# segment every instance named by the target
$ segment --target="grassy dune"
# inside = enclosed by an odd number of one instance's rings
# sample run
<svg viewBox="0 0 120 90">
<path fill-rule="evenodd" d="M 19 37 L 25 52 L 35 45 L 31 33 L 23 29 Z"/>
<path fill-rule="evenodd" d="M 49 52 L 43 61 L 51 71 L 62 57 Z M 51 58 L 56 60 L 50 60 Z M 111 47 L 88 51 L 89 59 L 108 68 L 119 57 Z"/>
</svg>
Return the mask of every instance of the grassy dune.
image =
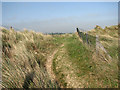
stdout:
<svg viewBox="0 0 120 90">
<path fill-rule="evenodd" d="M 88 32 L 90 34 L 95 36 L 96 34 L 99 35 L 99 39 L 102 44 L 108 52 L 113 59 L 118 59 L 118 26 L 116 25 L 112 26 L 106 27 L 104 29 L 100 28 L 101 29 L 97 28 L 96 28 Z"/>
<path fill-rule="evenodd" d="M 109 61 L 109 63 L 105 61 L 101 58 L 96 55 L 95 50 L 94 50 L 86 45 L 85 45 L 81 42 L 80 42 L 79 38 L 76 34 L 72 34 L 72 35 L 67 37 L 64 41 L 62 41 L 64 44 L 64 46 L 60 48 L 53 61 L 53 70 L 56 75 L 57 79 L 61 85 L 61 86 L 69 88 L 107 88 L 118 87 L 118 73 L 117 60 L 111 61 L 107 60 Z"/>
<path fill-rule="evenodd" d="M 97 26 L 96 28 L 88 32 L 88 34 L 94 36 L 99 35 L 99 37 L 100 41 L 112 58 L 112 60 L 103 61 L 105 57 L 103 57 L 96 55 L 96 51 L 95 47 L 90 47 L 83 43 L 81 39 L 79 38 L 77 33 L 68 34 L 56 35 L 45 35 L 41 33 L 37 33 L 32 31 L 18 31 L 2 29 L 2 44 L 3 46 L 2 51 L 3 49 L 2 56 L 2 76 L 3 82 L 2 86 L 5 88 L 56 88 L 60 87 L 75 88 L 117 88 L 118 86 L 118 69 L 117 65 L 118 59 L 118 51 L 117 53 L 118 45 L 118 39 L 117 26 L 105 27 L 107 28 L 103 29 Z M 53 56 L 52 65 L 52 69 L 54 73 L 55 77 L 55 81 L 52 81 L 46 69 L 46 65 L 45 65 L 47 60 L 50 55 Z M 54 55 L 50 54 L 54 53 Z M 53 52 L 56 51 L 56 53 Z"/>
<path fill-rule="evenodd" d="M 3 49 L 2 57 L 3 55 L 2 68 L 2 73 L 3 87 L 6 88 L 6 87 L 9 88 L 46 88 L 58 87 L 56 83 L 51 81 L 46 71 L 45 64 L 47 56 L 50 53 L 58 46 L 54 43 L 52 36 L 48 35 L 44 35 L 40 33 L 36 33 L 32 31 L 27 31 L 18 32 L 18 31 L 2 29 L 2 42 L 3 46 L 2 51 Z"/>
<path fill-rule="evenodd" d="M 56 75 L 59 82 L 63 87 L 74 88 L 113 88 L 117 88 L 118 86 L 118 51 L 117 53 L 118 45 L 118 35 L 117 30 L 118 32 L 117 26 L 112 26 L 107 28 L 110 28 L 108 29 L 104 28 L 106 29 L 99 28 L 101 29 L 95 29 L 88 32 L 88 34 L 95 36 L 97 35 L 95 34 L 99 35 L 100 41 L 112 58 L 112 60 L 109 60 L 105 61 L 106 57 L 101 57 L 101 55 L 96 55 L 96 49 L 92 47 L 90 47 L 85 44 L 84 45 L 81 39 L 80 40 L 77 34 L 74 34 L 67 36 L 64 40 L 60 41 L 64 43 L 64 47 L 61 47 L 57 54 L 56 55 L 53 62 L 53 69 Z M 99 54 L 103 54 L 102 52 Z M 103 44 L 106 43 L 108 44 Z"/>
</svg>

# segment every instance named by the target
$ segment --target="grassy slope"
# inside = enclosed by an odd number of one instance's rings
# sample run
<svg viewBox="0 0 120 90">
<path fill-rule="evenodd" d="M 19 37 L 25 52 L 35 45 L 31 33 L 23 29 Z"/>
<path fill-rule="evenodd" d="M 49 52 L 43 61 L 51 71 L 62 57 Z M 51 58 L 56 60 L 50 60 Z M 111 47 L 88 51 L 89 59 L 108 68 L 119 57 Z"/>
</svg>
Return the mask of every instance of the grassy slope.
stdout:
<svg viewBox="0 0 120 90">
<path fill-rule="evenodd" d="M 117 42 L 113 44 L 111 44 L 111 47 L 106 46 L 105 48 L 108 47 L 108 49 L 107 50 L 114 59 L 113 61 L 106 62 L 101 58 L 97 56 L 96 55 L 95 50 L 93 50 L 93 48 L 88 47 L 81 42 L 79 41 L 78 37 L 74 34 L 66 36 L 65 37 L 64 39 L 62 36 L 63 40 L 61 40 L 64 44 L 64 47 L 60 48 L 59 52 L 56 55 L 53 62 L 53 69 L 56 75 L 57 79 L 62 86 L 65 87 L 71 87 L 78 88 L 78 87 L 82 88 L 83 87 L 92 88 L 113 87 L 117 87 L 118 85 L 118 72 L 117 61 L 117 57 L 111 54 L 117 54 L 117 49 L 112 48 L 113 46 L 117 47 Z M 104 34 L 102 33 L 104 32 L 100 31 L 99 35 Z M 115 35 L 118 32 L 115 32 L 114 35 L 115 38 L 117 39 Z M 110 34 L 111 32 L 105 34 L 106 36 Z M 92 32 L 88 32 L 91 34 L 92 36 Z M 112 42 L 116 42 L 113 40 L 112 38 Z M 59 41 L 57 42 L 60 42 L 60 39 Z M 101 36 L 100 39 L 101 41 Z M 107 39 L 106 37 L 105 39 Z"/>
<path fill-rule="evenodd" d="M 95 31 L 95 30 L 88 32 L 89 34 L 94 35 L 99 34 L 100 38 L 100 40 L 103 45 L 107 50 L 109 54 L 113 57 L 114 61 L 109 61 L 109 63 L 104 61 L 100 58 L 96 56 L 95 51 L 94 49 L 89 47 L 85 45 L 81 42 L 76 34 L 72 34 L 56 35 L 53 36 L 49 35 L 44 35 L 40 33 L 30 32 L 26 31 L 20 32 L 4 30 L 2 30 L 3 34 L 2 33 L 3 39 L 2 37 L 3 49 L 3 80 L 3 87 L 15 87 L 19 88 L 24 87 L 57 87 L 56 83 L 52 82 L 51 81 L 45 69 L 45 64 L 47 57 L 51 53 L 52 53 L 57 47 L 58 51 L 55 56 L 53 62 L 53 70 L 56 76 L 56 79 L 62 87 L 73 87 L 78 88 L 87 87 L 91 88 L 98 87 L 96 88 L 105 87 L 117 87 L 117 82 L 118 84 L 117 78 L 118 74 L 117 63 L 117 50 L 116 52 L 117 46 L 117 31 L 113 30 L 114 28 L 112 27 L 111 31 L 107 32 L 107 29 L 104 34 L 103 32 L 105 32 L 100 30 Z M 63 45 L 64 46 L 60 47 L 59 46 Z M 110 42 L 114 42 L 113 44 Z M 111 37 L 113 38 L 108 38 Z"/>
<path fill-rule="evenodd" d="M 102 44 L 106 49 L 110 55 L 113 59 L 118 59 L 118 26 L 117 25 L 113 26 L 107 27 L 103 29 L 102 28 L 100 29 L 94 29 L 88 32 L 90 34 L 95 36 L 96 34 L 99 35 L 99 39 Z"/>
<path fill-rule="evenodd" d="M 25 87 L 23 88 L 33 87 L 37 88 L 37 87 L 41 88 L 46 87 L 57 87 L 56 83 L 52 82 L 51 81 L 45 68 L 46 56 L 53 51 L 57 46 L 54 42 L 52 36 L 46 35 L 44 35 L 40 33 L 36 33 L 31 31 L 29 32 L 27 31 L 19 32 L 12 30 L 9 31 L 9 30 L 2 29 L 2 37 L 3 51 L 2 55 L 3 55 L 2 67 L 2 71 L 3 87 L 12 88 L 20 88 Z"/>
<path fill-rule="evenodd" d="M 75 34 L 73 34 L 69 36 L 64 41 L 64 47 L 61 47 L 64 49 L 60 49 L 60 50 L 57 54 L 54 60 L 53 64 L 55 73 L 57 76 L 57 78 L 64 87 L 77 87 L 75 88 L 82 86 L 80 87 L 84 87 L 80 84 L 81 76 L 83 76 L 85 74 L 86 74 L 91 70 L 90 65 L 93 65 L 94 68 L 94 66 L 93 63 L 90 63 L 90 58 L 92 57 L 88 56 L 92 53 L 91 52 L 87 50 L 83 44 L 79 41 Z M 76 81 L 74 77 L 75 77 L 79 80 Z M 84 54 L 88 53 L 87 54 L 87 55 Z M 61 79 L 65 78 L 64 79 L 64 80 Z M 70 84 L 67 83 L 70 82 Z M 76 84 L 73 83 L 77 82 L 76 83 Z"/>
</svg>

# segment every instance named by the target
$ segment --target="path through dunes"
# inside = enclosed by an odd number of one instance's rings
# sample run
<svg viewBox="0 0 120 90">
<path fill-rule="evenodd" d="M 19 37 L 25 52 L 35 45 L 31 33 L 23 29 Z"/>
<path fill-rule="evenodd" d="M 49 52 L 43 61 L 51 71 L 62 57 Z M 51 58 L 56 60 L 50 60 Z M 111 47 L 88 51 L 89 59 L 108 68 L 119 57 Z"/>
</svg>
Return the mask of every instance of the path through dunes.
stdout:
<svg viewBox="0 0 120 90">
<path fill-rule="evenodd" d="M 53 62 L 53 66 L 51 66 L 53 70 L 55 77 L 55 78 L 59 83 L 61 87 L 74 88 L 93 88 L 112 87 L 117 87 L 117 75 L 114 73 L 117 73 L 117 64 L 114 62 L 110 62 L 109 64 L 100 59 L 98 60 L 96 56 L 95 55 L 95 50 L 91 50 L 91 49 L 92 48 L 88 47 L 81 42 L 80 43 L 79 39 L 76 34 L 70 34 L 68 35 L 64 35 L 60 37 L 59 36 L 58 42 L 64 43 L 64 46 L 58 48 L 58 49 L 53 58 L 52 56 Z M 96 57 L 96 58 L 92 58 L 95 57 Z M 103 69 L 104 68 L 106 69 Z"/>
<path fill-rule="evenodd" d="M 56 49 L 52 54 L 48 56 L 46 63 L 46 68 L 49 75 L 52 81 L 54 81 L 58 78 L 55 77 L 55 73 L 54 75 L 52 64 L 53 66 L 52 62 L 53 64 L 53 59 L 55 58 L 58 53 L 59 55 L 56 59 L 56 63 L 57 63 L 59 64 L 55 67 L 58 69 L 55 69 L 59 71 L 59 67 L 60 69 L 61 67 L 63 72 L 62 73 L 66 76 L 61 79 L 64 79 L 67 84 L 67 88 L 73 87 L 76 88 L 81 87 L 82 88 L 83 87 L 80 82 L 80 79 L 77 79 L 77 77 L 74 71 L 75 71 L 75 67 L 73 67 L 72 63 L 69 59 L 68 61 L 69 57 L 66 51 L 66 49 L 64 45 L 66 43 L 65 41 L 64 44 L 63 44 Z M 64 68 L 65 67 L 67 68 Z"/>
<path fill-rule="evenodd" d="M 56 58 L 55 56 L 56 61 L 55 59 L 54 64 L 57 63 L 55 68 L 57 69 L 55 71 L 58 76 L 59 79 L 57 80 L 61 82 L 60 84 L 67 87 L 68 88 L 72 88 L 70 87 L 75 88 L 81 87 L 82 88 L 83 87 L 80 82 L 80 79 L 78 79 L 76 74 L 75 73 L 76 69 L 75 71 L 76 68 L 75 67 L 69 59 L 69 57 L 66 50 L 65 46 L 61 46 L 63 47 L 60 47 L 58 52 L 57 53 Z"/>
<path fill-rule="evenodd" d="M 3 29 L 2 32 L 2 46 L 3 44 L 2 51 L 2 60 L 2 87 L 5 88 L 117 88 L 118 86 L 118 82 L 117 51 L 117 36 L 113 37 L 111 33 L 112 38 L 101 36 L 100 37 L 100 41 L 106 49 L 108 53 L 112 56 L 113 60 L 109 61 L 109 63 L 103 60 L 100 56 L 101 55 L 96 55 L 96 51 L 94 46 L 92 48 L 80 40 L 77 33 L 61 34 L 45 35 L 41 33 L 38 33 L 30 31 L 20 31 L 10 30 Z M 92 32 L 89 34 L 93 35 Z M 107 32 L 105 36 L 108 34 Z M 111 30 L 108 31 L 111 32 Z"/>
<path fill-rule="evenodd" d="M 81 65 L 79 63 L 79 59 L 84 60 L 82 63 L 85 63 L 83 62 L 87 60 L 84 59 L 87 59 L 83 56 L 78 56 L 85 53 L 91 53 L 81 44 L 83 43 L 80 43 L 76 35 L 74 34 L 70 34 L 72 35 L 66 35 L 67 37 L 62 40 L 62 43 L 64 43 L 64 46 L 60 47 L 54 58 L 53 63 L 53 70 L 56 76 L 56 78 L 59 82 L 61 86 L 69 88 L 84 88 L 84 84 L 85 82 L 82 76 L 80 78 L 80 73 L 81 75 L 83 71 L 84 70 L 80 71 L 80 66 L 77 65 Z M 85 64 L 81 66 L 87 65 Z M 88 56 L 87 54 L 86 56 Z M 86 71 L 87 73 L 87 70 Z"/>
<path fill-rule="evenodd" d="M 52 65 L 53 59 L 55 55 L 58 51 L 59 46 L 52 54 L 47 57 L 46 66 L 47 71 L 52 81 L 55 81 L 55 76 L 52 69 Z M 64 46 L 64 45 L 63 43 L 60 47 Z"/>
</svg>

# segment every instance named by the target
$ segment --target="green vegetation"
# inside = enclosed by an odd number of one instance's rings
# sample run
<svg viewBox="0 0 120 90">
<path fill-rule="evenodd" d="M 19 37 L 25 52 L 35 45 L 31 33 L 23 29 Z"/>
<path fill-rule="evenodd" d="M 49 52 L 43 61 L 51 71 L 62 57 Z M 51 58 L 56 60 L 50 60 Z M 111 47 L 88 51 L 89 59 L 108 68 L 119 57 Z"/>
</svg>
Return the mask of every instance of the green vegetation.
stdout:
<svg viewBox="0 0 120 90">
<path fill-rule="evenodd" d="M 118 60 L 118 26 L 117 25 L 113 25 L 115 26 L 106 27 L 103 29 L 95 29 L 88 32 L 90 34 L 96 36 L 94 35 L 99 35 L 99 39 L 102 44 L 105 48 L 112 58 Z"/>
<path fill-rule="evenodd" d="M 90 60 L 92 57 L 92 53 L 89 49 L 88 51 L 85 46 L 80 42 L 79 41 L 77 37 L 73 34 L 73 37 L 70 37 L 67 42 L 68 42 L 66 48 L 68 52 L 68 54 L 70 57 L 69 58 L 73 64 L 77 64 L 75 65 L 79 68 L 80 72 L 79 73 L 81 72 L 82 75 L 82 72 L 87 73 L 89 73 L 87 72 L 91 70 L 91 68 L 88 68 L 91 66 L 90 63 L 91 60 Z M 81 68 L 82 67 L 84 68 Z M 80 70 L 81 69 L 83 70 Z"/>
<path fill-rule="evenodd" d="M 57 77 L 57 79 L 62 86 L 65 87 L 80 87 L 85 88 L 83 87 L 89 88 L 87 87 L 91 88 L 94 87 L 98 88 L 107 87 L 117 87 L 117 68 L 117 63 L 113 62 L 115 63 L 112 62 L 109 64 L 105 62 L 102 60 L 100 61 L 97 57 L 95 58 L 94 52 L 89 49 L 86 49 L 89 47 L 85 47 L 78 39 L 74 33 L 72 36 L 70 36 L 63 41 L 62 42 L 64 43 L 64 47 L 60 48 L 59 52 L 56 54 L 53 63 L 53 69 Z M 73 83 L 77 83 L 75 85 L 71 84 Z M 78 78 L 77 79 L 76 81 L 74 77 Z M 105 65 L 104 67 L 102 66 Z M 102 73 L 105 72 L 107 73 Z M 104 68 L 106 69 L 103 69 Z M 71 73 L 72 72 L 74 73 Z M 68 77 L 69 76 L 71 77 Z"/>
<path fill-rule="evenodd" d="M 56 88 L 60 87 L 75 88 L 117 88 L 118 86 L 118 68 L 117 64 L 118 60 L 118 43 L 117 26 L 105 27 L 105 29 L 103 29 L 99 26 L 95 26 L 97 27 L 93 30 L 87 32 L 89 41 L 93 47 L 91 47 L 82 42 L 82 41 L 86 41 L 86 34 L 84 33 L 80 34 L 84 37 L 80 39 L 77 33 L 67 34 L 60 34 L 45 35 L 41 33 L 37 33 L 32 31 L 19 31 L 2 29 L 2 46 L 3 44 L 2 51 L 3 49 L 2 56 L 2 76 L 3 82 L 2 84 L 3 88 Z M 95 40 L 96 34 L 99 35 L 99 40 L 105 48 L 112 58 L 112 60 L 106 60 L 106 57 L 101 56 L 96 54 L 95 44 L 96 46 Z M 52 67 L 51 67 L 53 71 L 55 76 L 55 80 L 53 82 L 52 80 L 46 69 L 46 60 L 47 62 L 49 56 L 53 56 Z M 51 55 L 55 51 L 57 52 L 53 55 Z"/>
<path fill-rule="evenodd" d="M 86 43 L 95 48 L 96 42 L 96 37 L 86 33 L 78 31 L 80 37 L 84 43 Z"/>
<path fill-rule="evenodd" d="M 81 88 L 104 88 L 108 88 L 118 87 L 118 68 L 117 64 L 118 60 L 117 56 L 117 38 L 115 37 L 116 30 L 114 33 L 114 35 L 112 39 L 111 38 L 107 38 L 105 36 L 108 36 L 109 36 L 110 30 L 108 34 L 107 32 L 103 34 L 102 33 L 104 32 L 100 31 L 95 31 L 98 33 L 100 40 L 100 41 L 106 49 L 107 51 L 113 59 L 113 60 L 104 61 L 105 57 L 100 56 L 96 55 L 95 46 L 94 49 L 85 45 L 85 44 L 79 41 L 79 37 L 76 36 L 79 36 L 75 34 L 67 35 L 65 39 L 61 41 L 60 40 L 57 42 L 63 42 L 64 46 L 64 47 L 59 48 L 59 50 L 56 54 L 53 61 L 53 69 L 56 75 L 57 79 L 62 86 L 65 87 L 72 88 L 70 87 L 76 88 L 80 87 Z M 92 35 L 93 32 L 93 37 L 97 36 L 96 35 L 93 31 L 89 31 L 88 34 Z M 103 40 L 105 43 L 109 43 L 109 45 L 102 43 Z M 86 40 L 84 37 L 82 40 Z M 102 36 L 102 35 L 106 35 L 103 37 Z M 113 31 L 115 31 L 114 30 L 110 29 Z M 101 29 L 100 27 L 99 30 Z M 114 42 L 113 44 L 111 43 Z M 94 46 L 95 42 L 93 45 Z"/>
</svg>

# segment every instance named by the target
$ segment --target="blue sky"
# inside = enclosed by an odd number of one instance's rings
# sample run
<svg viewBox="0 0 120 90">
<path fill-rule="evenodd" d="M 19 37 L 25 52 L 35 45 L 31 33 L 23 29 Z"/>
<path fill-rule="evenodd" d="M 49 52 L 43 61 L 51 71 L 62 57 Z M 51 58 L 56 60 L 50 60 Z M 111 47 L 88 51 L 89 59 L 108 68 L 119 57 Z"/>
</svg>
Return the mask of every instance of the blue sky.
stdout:
<svg viewBox="0 0 120 90">
<path fill-rule="evenodd" d="M 99 25 L 103 27 L 105 26 L 116 25 L 118 22 L 118 3 L 116 2 L 3 2 L 2 5 L 2 24 L 5 26 L 12 26 L 18 29 L 21 29 L 25 28 L 34 30 L 40 32 L 74 32 L 76 27 L 83 28 L 81 29 L 89 30 L 95 27 L 95 25 Z"/>
<path fill-rule="evenodd" d="M 2 2 L 0 0 L 0 26 L 2 26 Z"/>
</svg>

